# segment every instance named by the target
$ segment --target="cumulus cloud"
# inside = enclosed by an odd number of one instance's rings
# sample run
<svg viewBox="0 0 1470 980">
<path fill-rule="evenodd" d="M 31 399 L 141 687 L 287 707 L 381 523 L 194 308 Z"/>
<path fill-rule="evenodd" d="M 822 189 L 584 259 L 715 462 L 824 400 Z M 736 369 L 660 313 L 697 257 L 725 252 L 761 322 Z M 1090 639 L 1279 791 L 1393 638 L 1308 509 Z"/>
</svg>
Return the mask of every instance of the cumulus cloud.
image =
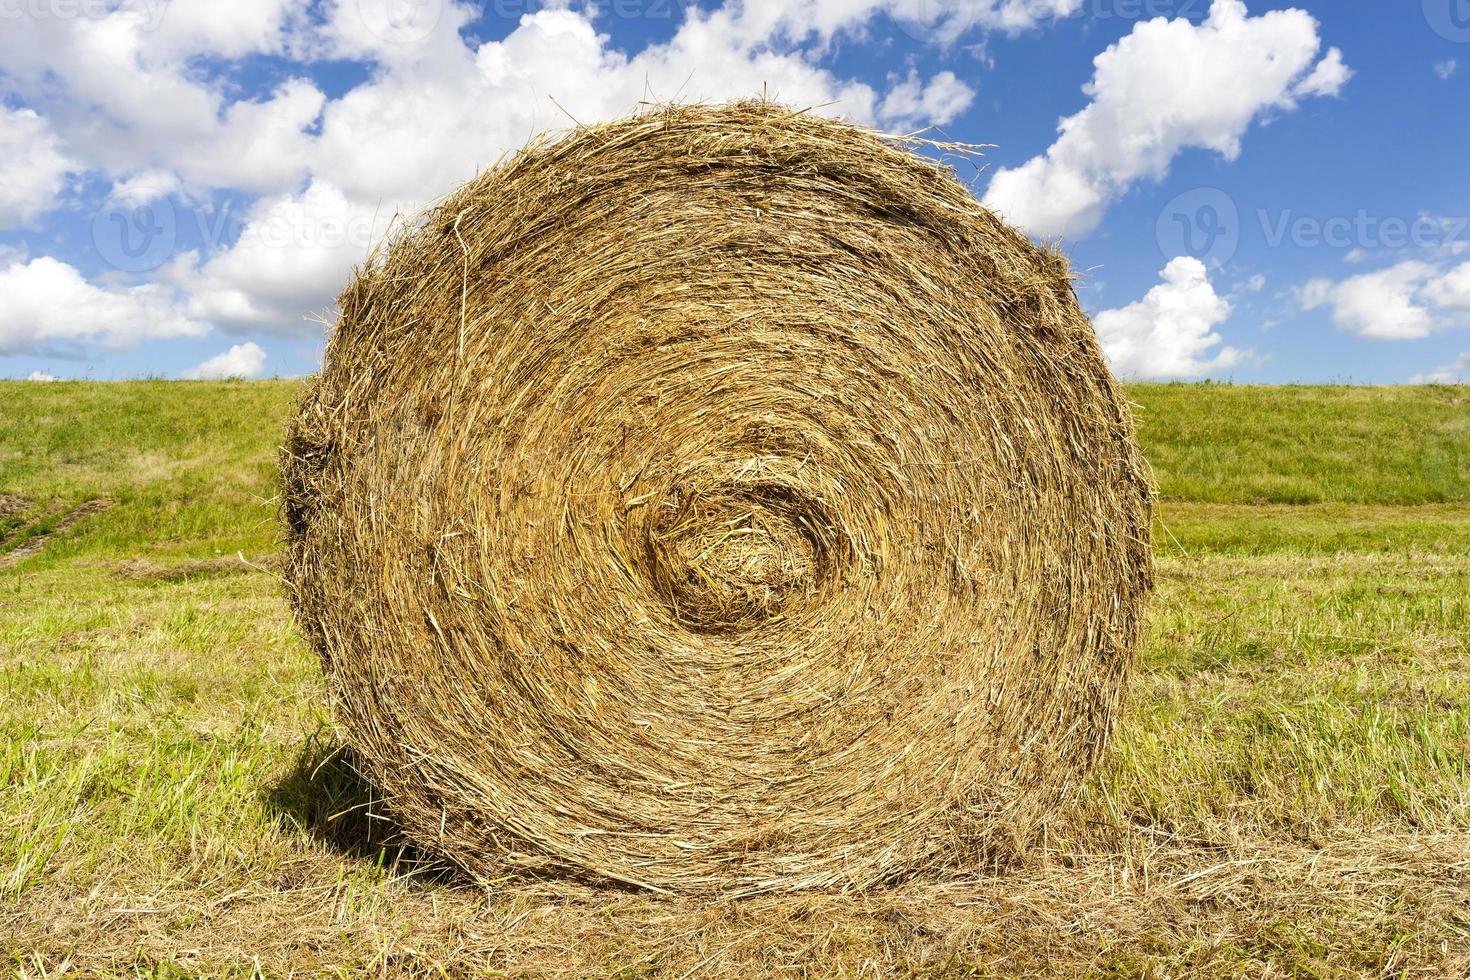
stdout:
<svg viewBox="0 0 1470 980">
<path fill-rule="evenodd" d="M 595 28 L 596 9 L 534 4 L 508 38 L 475 46 L 459 33 L 481 10 L 464 0 L 330 0 L 315 10 L 296 0 L 125 0 L 77 17 L 7 17 L 0 48 L 8 88 L 53 108 L 57 130 L 83 166 L 122 180 L 142 171 L 168 171 L 197 189 L 228 188 L 266 195 L 290 193 L 312 176 L 331 181 L 351 195 L 357 190 L 351 177 L 369 164 L 348 165 L 343 151 L 405 174 L 391 193 L 401 198 L 408 175 L 463 177 L 467 157 L 480 167 L 548 125 L 567 122 L 549 100 L 555 96 L 582 122 L 622 114 L 649 96 L 693 98 L 770 93 L 806 104 L 837 100 L 854 119 L 898 124 L 944 122 L 969 103 L 970 89 L 950 72 L 916 86 L 899 81 L 883 114 L 876 109 L 884 95 L 815 66 L 836 34 L 860 35 L 880 15 L 908 24 L 942 22 L 947 33 L 978 29 L 1022 30 L 1076 11 L 1082 0 L 949 0 L 940 4 L 907 0 L 749 0 L 709 10 L 673 2 L 667 9 L 688 11 L 674 38 L 628 57 Z M 231 61 L 264 55 L 298 60 L 355 59 L 373 66 L 372 78 L 333 103 L 306 78 L 286 78 L 265 96 L 240 99 L 222 74 L 199 71 L 201 57 Z M 361 151 L 386 133 L 393 149 L 412 151 L 400 166 L 392 153 Z M 424 166 L 436 149 L 447 156 L 441 167 Z M 417 191 L 431 197 L 448 186 L 441 181 Z"/>
<path fill-rule="evenodd" d="M 1458 68 L 1458 62 L 1453 59 L 1448 60 L 1435 63 L 1434 68 L 1436 75 L 1442 80 L 1447 80 L 1455 74 Z"/>
<path fill-rule="evenodd" d="M 1470 352 L 1462 354 L 1452 362 L 1437 368 L 1429 372 L 1412 377 L 1408 383 L 1415 384 L 1470 384 Z"/>
<path fill-rule="evenodd" d="M 1434 306 L 1453 316 L 1470 316 L 1470 262 L 1466 262 L 1452 268 L 1442 275 L 1431 277 L 1424 287 L 1424 296 Z"/>
<path fill-rule="evenodd" d="M 62 380 L 60 377 L 41 370 L 34 370 L 28 375 L 26 380 L 33 382 L 58 382 Z"/>
<path fill-rule="evenodd" d="M 877 110 L 879 121 L 887 126 L 908 127 L 929 123 L 941 125 L 949 122 L 970 106 L 975 93 L 951 71 L 940 71 L 926 85 L 914 70 L 910 70 L 906 79 L 889 90 Z"/>
<path fill-rule="evenodd" d="M 1353 74 L 1345 63 L 1340 49 L 1332 47 L 1307 77 L 1295 85 L 1291 91 L 1292 96 L 1299 98 L 1317 96 L 1336 96 Z"/>
<path fill-rule="evenodd" d="M 242 58 L 251 55 L 283 53 L 305 16 L 304 5 L 286 0 L 137 0 L 112 5 L 78 4 L 78 16 L 6 16 L 0 36 L 0 58 L 7 86 L 45 111 L 78 163 L 111 176 L 160 167 L 203 187 L 225 187 L 261 192 L 284 189 L 300 181 L 310 141 L 307 132 L 320 108 L 323 96 L 308 82 L 289 79 L 265 100 L 236 100 L 224 82 L 197 70 L 199 57 Z"/>
<path fill-rule="evenodd" d="M 197 336 L 206 332 L 208 327 L 185 316 L 178 308 L 172 290 L 157 284 L 103 288 L 86 281 L 76 268 L 46 256 L 11 265 L 0 273 L 0 295 L 6 298 L 0 306 L 0 355 L 24 353 L 74 357 L 81 345 L 96 343 L 109 348 L 130 347 L 145 339 Z"/>
<path fill-rule="evenodd" d="M 614 48 L 583 11 L 545 9 L 524 17 L 508 36 L 470 48 L 453 29 L 443 26 L 419 45 L 384 45 L 381 73 L 326 106 L 312 154 L 312 177 L 331 183 L 349 199 L 360 202 L 424 200 L 454 186 L 543 129 L 598 121 L 624 114 L 651 97 L 698 101 L 761 94 L 864 122 L 879 122 L 880 116 L 912 122 L 946 121 L 968 104 L 971 92 L 952 72 L 942 72 L 926 82 L 916 77 L 898 80 L 887 98 L 867 84 L 844 79 L 817 65 L 805 52 L 779 50 L 746 23 L 758 5 L 704 12 L 694 6 L 670 41 L 652 45 L 630 57 Z M 349 10 L 332 23 L 360 24 Z M 774 14 L 768 31 L 786 22 Z"/>
<path fill-rule="evenodd" d="M 307 26 L 305 6 L 296 0 L 166 0 L 131 0 L 146 14 L 142 24 L 150 57 L 158 61 L 168 57 L 191 57 L 204 54 L 233 59 L 260 53 L 281 53 L 289 46 L 294 32 Z"/>
<path fill-rule="evenodd" d="M 839 36 L 862 41 L 875 21 L 886 18 L 917 36 L 948 45 L 971 31 L 1024 31 L 1078 12 L 1083 0 L 739 0 L 716 7 L 671 3 L 683 16 L 668 39 L 625 53 L 600 31 L 594 4 L 534 4 L 504 38 L 482 42 L 464 29 L 483 8 L 466 0 L 323 0 L 121 0 L 69 17 L 8 18 L 0 42 L 6 93 L 43 113 L 5 109 L 0 144 L 13 165 L 0 188 L 0 219 L 26 220 L 54 202 L 68 172 L 103 176 L 112 182 L 111 199 L 134 207 L 180 194 L 204 200 L 213 191 L 242 191 L 252 196 L 243 232 L 230 246 L 177 257 L 144 286 L 93 285 L 65 262 L 12 263 L 5 275 L 27 289 L 44 278 L 57 288 L 58 302 L 48 309 L 36 298 L 0 311 L 0 350 L 129 343 L 144 337 L 193 336 L 207 329 L 311 331 L 309 316 L 330 311 L 336 290 L 397 212 L 413 212 L 545 129 L 621 116 L 649 98 L 720 99 L 761 94 L 868 124 L 907 129 L 949 122 L 970 105 L 975 93 L 954 71 L 909 72 L 878 86 L 837 74 L 823 62 Z M 361 83 L 331 97 L 289 67 L 346 58 L 369 69 Z M 242 96 L 232 69 L 255 57 L 285 68 L 272 90 Z"/>
<path fill-rule="evenodd" d="M 393 43 L 365 25 L 355 2 L 335 5 L 324 30 L 335 52 L 382 58 L 378 75 L 325 105 L 312 146 L 306 189 L 265 197 L 255 208 L 237 245 L 215 256 L 205 257 L 189 288 L 191 315 L 231 328 L 308 330 L 304 315 L 329 310 L 339 286 L 398 212 L 409 214 L 548 127 L 594 122 L 624 114 L 649 96 L 704 100 L 770 93 L 772 97 L 863 122 L 906 128 L 948 122 L 969 105 L 974 92 L 950 70 L 925 79 L 915 72 L 893 80 L 887 92 L 837 76 L 801 50 L 777 50 L 774 36 L 824 36 L 854 28 L 883 8 L 881 4 L 846 5 L 828 0 L 803 5 L 752 3 L 706 11 L 693 7 L 670 41 L 650 46 L 631 57 L 613 48 L 586 12 L 547 8 L 524 17 L 506 38 L 468 46 L 458 32 L 468 13 L 451 5 L 416 44 Z M 1029 24 L 1056 5 L 980 4 L 987 14 Z"/>
<path fill-rule="evenodd" d="M 383 236 L 398 209 L 391 204 L 382 206 L 351 202 L 337 187 L 317 180 L 299 195 L 285 195 L 261 201 L 252 211 L 237 242 L 195 269 L 186 263 L 173 274 L 190 295 L 188 311 L 191 316 L 231 330 L 262 329 L 286 333 L 317 329 L 309 325 L 308 317 L 327 313 L 350 268 L 365 261 L 374 243 Z"/>
<path fill-rule="evenodd" d="M 1037 236 L 1080 235 L 1095 229 L 1109 204 L 1139 180 L 1164 178 L 1174 158 L 1185 148 L 1204 148 L 1232 160 L 1241 152 L 1241 140 L 1253 122 L 1268 112 L 1294 110 L 1299 98 L 1335 94 L 1351 74 L 1336 48 L 1319 60 L 1318 23 L 1305 11 L 1287 8 L 1250 17 L 1243 0 L 1214 0 L 1207 19 L 1197 26 L 1185 18 L 1148 20 L 1095 58 L 1093 78 L 1083 89 L 1091 101 L 1083 110 L 1061 121 L 1058 138 L 1044 154 L 995 174 L 984 199 L 988 205 Z"/>
<path fill-rule="evenodd" d="M 860 34 L 875 16 L 882 15 L 898 23 L 913 36 L 948 46 L 972 31 L 1000 31 L 1013 34 L 1035 28 L 1044 23 L 1070 16 L 1082 10 L 1083 0 L 746 0 L 742 3 L 726 5 L 729 15 L 726 19 L 731 36 L 748 45 L 775 39 L 798 42 L 813 38 L 824 44 L 839 34 Z"/>
<path fill-rule="evenodd" d="M 1230 317 L 1231 305 L 1215 292 L 1202 261 L 1185 255 L 1169 262 L 1162 271 L 1160 284 L 1152 288 L 1143 299 L 1121 308 L 1099 312 L 1094 318 L 1097 335 L 1116 373 L 1129 378 L 1164 378 L 1197 377 L 1238 364 L 1243 355 L 1232 347 L 1220 347 L 1221 337 L 1213 329 Z"/>
<path fill-rule="evenodd" d="M 1439 330 L 1470 321 L 1470 261 L 1446 270 L 1428 261 L 1408 260 L 1385 269 L 1359 275 L 1337 282 L 1327 279 L 1310 280 L 1296 291 L 1299 304 L 1305 311 L 1330 306 L 1334 323 L 1339 329 L 1370 339 L 1395 340 L 1423 338 Z"/>
<path fill-rule="evenodd" d="M 0 103 L 0 159 L 5 163 L 0 168 L 0 228 L 26 224 L 53 207 L 65 184 L 66 175 L 77 167 L 63 154 L 58 138 L 46 121 L 31 109 L 10 110 Z"/>
<path fill-rule="evenodd" d="M 253 341 L 231 346 L 228 350 L 209 358 L 183 373 L 184 378 L 192 380 L 216 380 L 228 378 L 251 378 L 260 376 L 267 356 L 266 352 Z"/>
<path fill-rule="evenodd" d="M 132 207 L 138 207 L 154 202 L 180 189 L 179 179 L 169 171 L 150 168 L 114 182 L 110 196 L 112 201 Z"/>
</svg>

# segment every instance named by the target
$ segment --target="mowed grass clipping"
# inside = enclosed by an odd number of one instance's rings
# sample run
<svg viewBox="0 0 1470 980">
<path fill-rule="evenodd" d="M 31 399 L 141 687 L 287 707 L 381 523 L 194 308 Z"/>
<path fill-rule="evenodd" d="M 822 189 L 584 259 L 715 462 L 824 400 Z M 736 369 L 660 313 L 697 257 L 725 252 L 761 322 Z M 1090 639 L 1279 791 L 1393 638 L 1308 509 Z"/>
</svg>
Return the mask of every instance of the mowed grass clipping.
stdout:
<svg viewBox="0 0 1470 980">
<path fill-rule="evenodd" d="M 370 970 L 390 975 L 731 976 L 771 975 L 1460 976 L 1470 973 L 1470 476 L 1466 458 L 1470 391 L 1453 388 L 1362 389 L 1135 386 L 1129 389 L 1164 502 L 1155 535 L 1160 577 L 1140 672 L 1116 741 L 1080 804 L 1058 817 L 1022 866 L 942 885 L 731 903 L 667 900 L 544 882 L 485 893 L 399 849 L 341 756 L 326 713 L 320 671 L 289 623 L 274 565 L 280 537 L 273 489 L 275 446 L 298 387 L 292 382 L 193 383 L 0 384 L 0 546 L 0 957 L 17 974 L 237 975 Z M 77 509 L 98 500 L 111 503 L 64 524 Z"/>
</svg>

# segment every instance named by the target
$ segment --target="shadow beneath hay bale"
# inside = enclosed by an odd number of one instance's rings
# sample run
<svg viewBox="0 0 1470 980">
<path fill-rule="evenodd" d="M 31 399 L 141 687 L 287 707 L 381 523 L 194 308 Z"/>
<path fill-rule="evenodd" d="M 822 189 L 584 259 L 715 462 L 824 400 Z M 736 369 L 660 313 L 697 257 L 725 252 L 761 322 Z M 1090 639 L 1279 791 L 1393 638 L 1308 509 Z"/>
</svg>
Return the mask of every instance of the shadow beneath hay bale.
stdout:
<svg viewBox="0 0 1470 980">
<path fill-rule="evenodd" d="M 390 877 L 422 886 L 450 887 L 482 891 L 486 886 L 449 861 L 410 842 L 386 809 L 382 792 L 356 768 L 351 749 L 322 730 L 307 737 L 288 773 L 263 793 L 265 806 L 331 851 L 357 862 L 365 862 Z M 549 898 L 562 899 L 620 894 L 648 894 L 642 889 L 628 884 L 589 877 L 569 868 L 542 872 L 522 869 L 506 871 L 498 883 L 541 890 Z"/>
<path fill-rule="evenodd" d="M 384 807 L 382 794 L 355 768 L 350 749 L 320 732 L 307 738 L 288 774 L 264 793 L 265 805 L 329 849 L 353 860 L 368 862 L 395 878 L 411 878 L 420 883 L 473 887 L 473 883 L 455 867 L 407 841 Z"/>
</svg>

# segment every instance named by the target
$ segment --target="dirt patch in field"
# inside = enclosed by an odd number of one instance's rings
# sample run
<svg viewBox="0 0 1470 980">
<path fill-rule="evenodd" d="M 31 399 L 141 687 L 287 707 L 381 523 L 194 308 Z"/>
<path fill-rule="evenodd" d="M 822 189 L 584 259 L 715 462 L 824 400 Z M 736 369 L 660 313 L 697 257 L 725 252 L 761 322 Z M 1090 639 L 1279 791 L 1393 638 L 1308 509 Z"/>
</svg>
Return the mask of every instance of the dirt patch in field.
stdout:
<svg viewBox="0 0 1470 980">
<path fill-rule="evenodd" d="M 59 521 L 46 532 L 27 538 L 14 548 L 0 556 L 0 569 L 5 569 L 42 552 L 53 539 L 68 532 L 78 523 L 88 517 L 105 511 L 115 505 L 113 500 L 106 498 L 94 498 L 66 511 Z M 54 510 L 44 518 L 40 518 L 17 531 L 11 540 L 24 534 L 54 514 Z"/>
<path fill-rule="evenodd" d="M 0 520 L 2 520 L 26 513 L 31 508 L 32 503 L 24 497 L 7 493 L 0 493 Z"/>
<path fill-rule="evenodd" d="M 122 580 L 141 583 L 174 582 L 199 578 L 216 578 L 260 572 L 275 572 L 279 566 L 279 560 L 272 556 L 263 556 L 249 559 L 238 556 L 187 560 L 166 564 L 140 557 L 119 562 L 113 569 L 113 576 Z"/>
</svg>

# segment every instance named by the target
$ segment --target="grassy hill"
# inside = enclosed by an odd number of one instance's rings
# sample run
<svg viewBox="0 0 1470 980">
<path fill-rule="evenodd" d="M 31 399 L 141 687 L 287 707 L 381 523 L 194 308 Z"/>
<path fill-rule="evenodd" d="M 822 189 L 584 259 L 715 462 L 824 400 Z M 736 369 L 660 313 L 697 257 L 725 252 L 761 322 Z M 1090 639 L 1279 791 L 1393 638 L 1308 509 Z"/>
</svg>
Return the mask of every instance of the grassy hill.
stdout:
<svg viewBox="0 0 1470 980">
<path fill-rule="evenodd" d="M 488 895 L 389 846 L 390 829 L 343 761 L 328 719 L 320 670 L 293 630 L 271 564 L 278 545 L 273 456 L 297 383 L 0 383 L 0 962 L 36 977 L 60 970 L 175 975 L 372 970 L 386 974 L 683 975 L 860 974 L 1187 976 L 1295 975 L 1456 976 L 1470 971 L 1470 390 L 1133 385 L 1140 436 L 1160 484 L 1159 587 L 1132 701 L 1103 768 L 1023 866 L 961 884 L 911 884 L 868 896 L 800 896 L 726 905 L 665 900 L 554 883 L 510 882 Z"/>
<path fill-rule="evenodd" d="M 1154 467 L 1163 499 L 1220 503 L 1314 503 L 1415 504 L 1470 500 L 1470 391 L 1462 387 L 1231 386 L 1233 385 L 1131 385 L 1130 389 L 1144 451 Z"/>
</svg>

